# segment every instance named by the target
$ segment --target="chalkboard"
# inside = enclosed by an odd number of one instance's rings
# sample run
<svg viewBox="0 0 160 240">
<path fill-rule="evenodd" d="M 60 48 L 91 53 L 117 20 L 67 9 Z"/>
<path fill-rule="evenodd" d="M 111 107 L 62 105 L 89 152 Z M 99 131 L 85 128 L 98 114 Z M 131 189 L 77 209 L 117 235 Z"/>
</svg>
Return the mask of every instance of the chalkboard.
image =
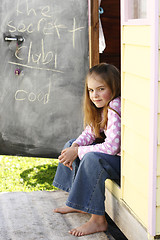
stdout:
<svg viewBox="0 0 160 240">
<path fill-rule="evenodd" d="M 89 66 L 88 33 L 88 1 L 82 0 L 1 0 L 0 13 L 1 32 L 0 41 L 0 55 L 1 53 L 0 65 L 0 154 L 11 155 L 46 157 L 57 157 L 66 141 L 72 138 L 76 138 L 82 130 L 82 101 L 84 82 L 85 76 Z"/>
</svg>

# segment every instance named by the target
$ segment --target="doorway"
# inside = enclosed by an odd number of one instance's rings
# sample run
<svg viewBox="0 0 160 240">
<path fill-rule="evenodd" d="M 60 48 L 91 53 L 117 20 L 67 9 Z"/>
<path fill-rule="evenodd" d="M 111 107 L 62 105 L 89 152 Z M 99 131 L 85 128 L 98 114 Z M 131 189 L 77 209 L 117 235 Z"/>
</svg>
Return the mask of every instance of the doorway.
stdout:
<svg viewBox="0 0 160 240">
<path fill-rule="evenodd" d="M 101 53 L 99 55 L 99 62 L 107 62 L 107 63 L 115 65 L 120 71 L 121 67 L 121 56 L 120 51 L 121 53 L 120 45 L 121 47 L 120 32 L 120 0 L 101 0 L 101 5 L 102 9 L 103 7 L 104 13 L 100 15 L 102 26 L 102 27 L 104 34 L 106 46 L 105 50 Z"/>
</svg>

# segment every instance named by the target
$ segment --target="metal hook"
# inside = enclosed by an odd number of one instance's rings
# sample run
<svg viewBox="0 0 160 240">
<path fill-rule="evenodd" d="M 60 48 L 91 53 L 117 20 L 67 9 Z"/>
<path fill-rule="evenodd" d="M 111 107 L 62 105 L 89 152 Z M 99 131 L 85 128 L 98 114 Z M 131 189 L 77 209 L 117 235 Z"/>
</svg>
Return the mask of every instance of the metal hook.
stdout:
<svg viewBox="0 0 160 240">
<path fill-rule="evenodd" d="M 20 36 L 15 36 L 7 35 L 9 36 L 4 35 L 4 41 L 17 41 L 18 44 L 22 43 L 24 41 L 24 37 Z"/>
<path fill-rule="evenodd" d="M 104 13 L 104 11 L 102 7 L 99 7 L 99 18 L 100 16 L 100 15 Z"/>
</svg>

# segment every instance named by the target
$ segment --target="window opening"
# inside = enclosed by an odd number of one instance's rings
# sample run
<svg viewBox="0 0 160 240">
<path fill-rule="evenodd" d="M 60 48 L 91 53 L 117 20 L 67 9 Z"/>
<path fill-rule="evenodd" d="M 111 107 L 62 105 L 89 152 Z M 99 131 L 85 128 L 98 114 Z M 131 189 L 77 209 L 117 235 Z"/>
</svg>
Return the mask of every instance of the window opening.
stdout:
<svg viewBox="0 0 160 240">
<path fill-rule="evenodd" d="M 131 0 L 128 5 L 129 19 L 143 19 L 147 18 L 147 0 Z"/>
</svg>

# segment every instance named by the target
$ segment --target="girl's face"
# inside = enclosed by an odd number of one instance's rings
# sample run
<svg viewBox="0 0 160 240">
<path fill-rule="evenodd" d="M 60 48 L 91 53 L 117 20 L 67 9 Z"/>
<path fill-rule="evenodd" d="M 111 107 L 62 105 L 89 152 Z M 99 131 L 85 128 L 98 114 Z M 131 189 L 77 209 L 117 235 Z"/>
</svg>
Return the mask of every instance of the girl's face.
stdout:
<svg viewBox="0 0 160 240">
<path fill-rule="evenodd" d="M 112 96 L 112 93 L 110 89 L 105 82 L 105 81 L 97 77 L 90 76 L 87 80 L 88 86 L 89 95 L 90 99 L 95 105 L 98 108 L 103 108 L 110 100 Z"/>
</svg>

